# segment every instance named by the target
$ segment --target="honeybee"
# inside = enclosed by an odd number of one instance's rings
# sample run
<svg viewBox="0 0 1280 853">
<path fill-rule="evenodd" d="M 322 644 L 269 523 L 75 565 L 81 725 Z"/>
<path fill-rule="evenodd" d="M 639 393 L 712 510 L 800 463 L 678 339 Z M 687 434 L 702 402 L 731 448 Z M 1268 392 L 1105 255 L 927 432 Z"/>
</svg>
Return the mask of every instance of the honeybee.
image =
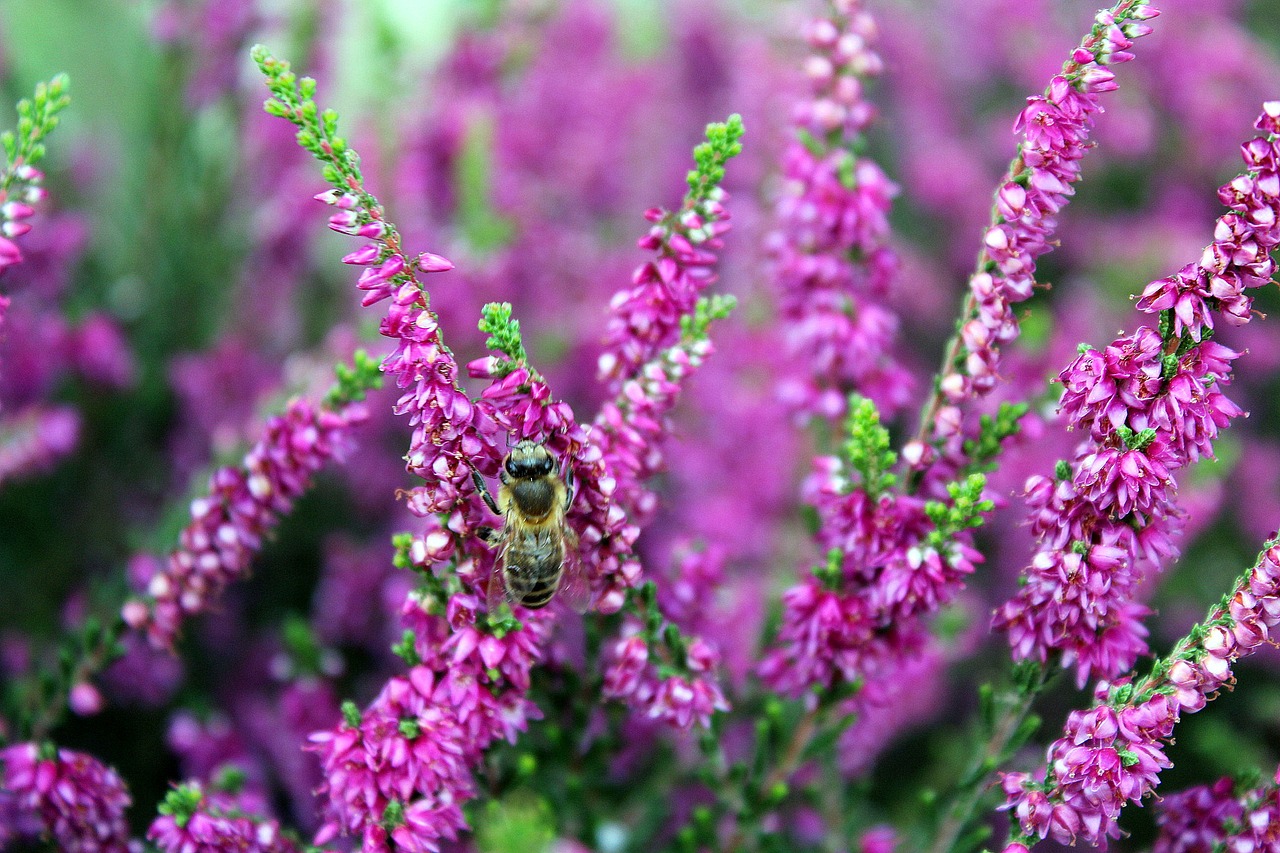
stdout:
<svg viewBox="0 0 1280 853">
<path fill-rule="evenodd" d="M 502 530 L 481 529 L 481 536 L 490 545 L 499 548 L 499 564 L 490 578 L 487 593 L 489 611 L 494 612 L 503 599 L 534 609 L 545 607 L 559 591 L 567 603 L 579 612 L 585 612 L 590 602 L 590 590 L 576 558 L 577 535 L 566 523 L 566 514 L 573 501 L 572 477 L 567 465 L 563 474 L 555 457 L 540 443 L 522 439 L 503 459 L 500 470 L 500 486 L 496 503 L 478 472 L 473 468 L 472 475 L 478 491 L 490 509 L 503 518 Z"/>
</svg>

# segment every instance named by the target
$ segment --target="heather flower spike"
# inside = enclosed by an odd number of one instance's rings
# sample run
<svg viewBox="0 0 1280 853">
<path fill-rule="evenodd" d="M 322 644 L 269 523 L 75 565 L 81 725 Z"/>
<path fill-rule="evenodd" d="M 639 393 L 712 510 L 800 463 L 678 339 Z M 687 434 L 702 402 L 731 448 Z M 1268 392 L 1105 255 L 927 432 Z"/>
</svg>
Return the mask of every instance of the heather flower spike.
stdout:
<svg viewBox="0 0 1280 853">
<path fill-rule="evenodd" d="M 58 113 L 71 102 L 66 90 L 70 80 L 62 73 L 46 83 L 38 83 L 32 99 L 22 99 L 17 106 L 19 121 L 17 130 L 0 133 L 0 145 L 5 151 L 6 163 L 0 175 L 0 272 L 8 266 L 21 261 L 21 255 L 13 240 L 30 230 L 30 226 L 23 221 L 32 215 L 34 205 L 44 198 L 42 186 L 43 174 L 35 168 L 45 155 L 44 139 L 58 124 Z"/>
<path fill-rule="evenodd" d="M 214 788 L 209 790 L 196 781 L 175 786 L 158 807 L 160 815 L 148 828 L 147 837 L 161 853 L 222 853 L 235 850 L 245 853 L 301 853 L 305 848 L 281 828 L 278 821 L 253 814 L 243 808 L 234 790 Z"/>
<path fill-rule="evenodd" d="M 1256 779 L 1247 782 L 1225 777 L 1210 785 L 1201 785 L 1175 793 L 1166 793 L 1156 805 L 1159 834 L 1152 853 L 1192 853 L 1197 850 L 1214 849 L 1249 851 L 1269 851 L 1280 848 L 1280 787 L 1273 779 L 1264 783 Z"/>
<path fill-rule="evenodd" d="M 6 131 L 0 134 L 0 145 L 4 150 L 6 161 L 0 175 L 0 274 L 9 267 L 22 261 L 22 254 L 15 240 L 29 231 L 31 226 L 25 220 L 32 216 L 38 203 L 44 199 L 43 174 L 35 167 L 45 156 L 44 140 L 58 124 L 58 113 L 69 104 L 70 98 L 66 91 L 69 84 L 67 76 L 61 73 L 46 83 L 37 84 L 33 98 L 20 100 L 17 105 L 19 120 L 16 131 Z M 0 330 L 2 330 L 10 300 L 0 292 Z M 7 443 L 0 439 L 0 453 L 20 453 L 20 450 L 10 450 Z M 0 466 L 0 479 L 4 469 Z"/>
<path fill-rule="evenodd" d="M 1137 597 L 1145 570 L 1156 569 L 1179 552 L 1174 538 L 1182 513 L 1175 501 L 1177 471 L 1199 458 L 1212 458 L 1215 438 L 1243 410 L 1224 394 L 1238 353 L 1210 339 L 1215 314 L 1236 326 L 1250 319 L 1252 299 L 1246 291 L 1269 283 L 1277 267 L 1269 252 L 1280 242 L 1280 189 L 1274 186 L 1280 163 L 1275 120 L 1269 104 L 1256 123 L 1265 134 L 1242 146 L 1247 171 L 1218 191 L 1230 211 L 1217 219 L 1213 244 L 1175 276 L 1151 283 L 1138 303 L 1139 310 L 1160 315 L 1157 327 L 1143 326 L 1099 351 L 1086 347 L 1059 377 L 1063 387 L 1060 409 L 1072 427 L 1086 435 L 1071 460 L 1052 476 L 1031 476 L 1026 486 L 1038 548 L 1027 571 L 1027 583 L 996 614 L 995 626 L 1007 631 L 1015 660 L 1049 661 L 1051 654 L 1074 669 L 1080 686 L 1091 678 L 1115 678 L 1130 669 L 1146 648 L 1143 618 L 1148 611 Z M 1191 294 L 1200 306 L 1183 323 L 1167 294 Z"/>
<path fill-rule="evenodd" d="M 125 813 L 131 801 L 127 789 L 117 773 L 90 755 L 31 742 L 11 744 L 0 750 L 0 794 L 12 798 L 12 813 L 0 813 L 12 826 L 0 826 L 0 842 L 6 839 L 8 831 L 34 827 L 36 833 L 68 853 L 132 853 Z"/>
<path fill-rule="evenodd" d="M 1093 144 L 1088 139 L 1101 108 L 1100 95 L 1117 88 L 1111 65 L 1130 60 L 1133 41 L 1151 30 L 1144 22 L 1159 14 L 1143 0 L 1122 0 L 1110 9 L 1098 13 L 1094 26 L 1041 95 L 1029 98 L 1013 129 L 1021 136 L 1017 153 L 995 195 L 991 223 L 985 234 L 961 313 L 959 332 L 948 343 L 940 373 L 923 412 L 917 440 L 927 444 L 945 444 L 959 404 L 990 392 L 1000 379 L 1000 347 L 1011 343 L 1020 333 L 1014 305 L 1030 298 L 1036 285 L 1036 259 L 1052 249 L 1059 215 L 1074 193 L 1073 184 L 1081 178 L 1081 160 Z"/>
<path fill-rule="evenodd" d="M 680 728 L 688 728 L 694 724 L 707 728 L 715 711 L 729 711 L 729 704 L 715 679 L 720 657 L 716 650 L 699 636 L 687 636 L 674 624 L 666 620 L 658 608 L 656 586 L 649 580 L 629 597 L 628 617 L 620 637 L 613 644 L 603 679 L 603 695 L 629 704 L 644 716 Z"/>
<path fill-rule="evenodd" d="M 686 178 L 689 189 L 679 210 L 669 211 L 653 208 L 644 214 L 653 225 L 647 235 L 638 242 L 641 248 L 655 252 L 655 258 L 638 269 L 633 278 L 633 287 L 617 294 L 611 302 L 611 318 L 606 332 L 605 347 L 598 364 L 599 374 L 616 393 L 628 380 L 639 376 L 643 365 L 658 358 L 662 350 L 679 342 L 681 317 L 692 314 L 701 293 L 715 281 L 714 265 L 722 237 L 730 228 L 724 202 L 728 196 L 720 186 L 725 173 L 725 163 L 740 152 L 744 127 L 740 116 L 732 114 L 726 122 L 707 125 L 705 141 L 694 149 L 695 167 Z"/>
<path fill-rule="evenodd" d="M 946 485 L 947 500 L 926 500 L 896 493 L 897 475 L 889 472 L 897 460 L 874 404 L 856 396 L 850 399 L 840 457 L 819 458 L 809 491 L 819 516 L 818 543 L 827 555 L 827 565 L 816 568 L 804 582 L 783 594 L 784 614 L 776 648 L 768 653 L 760 671 L 767 683 L 794 697 L 815 689 L 821 695 L 890 674 L 896 662 L 917 655 L 923 638 L 923 619 L 951 599 L 980 557 L 968 542 L 967 530 L 980 525 L 994 504 L 984 496 L 985 476 L 976 472 Z"/>
<path fill-rule="evenodd" d="M 320 407 L 298 398 L 288 403 L 285 413 L 268 418 L 263 435 L 245 455 L 240 465 L 227 465 L 216 470 L 209 479 L 209 494 L 191 501 L 191 521 L 181 533 L 179 547 L 170 554 L 163 568 L 149 578 L 145 595 L 131 599 L 122 609 L 122 618 L 132 628 L 145 632 L 154 647 L 171 649 L 184 619 L 210 608 L 227 584 L 245 576 L 265 537 L 309 485 L 311 479 L 330 458 L 341 458 L 350 448 L 352 430 L 369 416 L 359 400 L 382 379 L 366 353 L 358 352 L 351 368 L 341 365 L 335 369 L 339 379 Z"/>
<path fill-rule="evenodd" d="M 809 95 L 797 105 L 793 118 L 795 138 L 789 142 L 782 163 L 787 183 L 776 205 L 778 230 L 768 238 L 786 348 L 799 365 L 799 375 L 784 382 L 780 392 L 784 403 L 798 415 L 838 419 L 850 391 L 868 396 L 888 412 L 906 403 L 911 378 L 892 356 L 899 320 L 884 302 L 900 263 L 888 243 L 890 206 L 899 189 L 870 157 L 864 156 L 865 133 L 877 114 L 865 93 L 868 82 L 883 71 L 883 61 L 874 48 L 878 37 L 876 22 L 857 0 L 832 0 L 828 15 L 810 22 L 805 37 L 812 52 L 804 66 Z"/>
<path fill-rule="evenodd" d="M 1135 681 L 1127 677 L 1097 685 L 1094 708 L 1070 713 L 1062 737 L 1050 746 L 1044 774 L 1005 773 L 1002 784 L 1014 827 L 1014 842 L 1028 846 L 1050 835 L 1061 844 L 1081 841 L 1100 846 L 1122 834 L 1116 820 L 1125 805 L 1139 803 L 1156 789 L 1161 771 L 1172 765 L 1164 752 L 1182 713 L 1196 713 L 1223 688 L 1233 686 L 1232 664 L 1269 643 L 1280 620 L 1280 544 L 1272 541 L 1219 604 L 1165 657 L 1154 662 L 1150 675 Z M 1259 814 L 1270 814 L 1270 807 L 1264 805 Z"/>
</svg>

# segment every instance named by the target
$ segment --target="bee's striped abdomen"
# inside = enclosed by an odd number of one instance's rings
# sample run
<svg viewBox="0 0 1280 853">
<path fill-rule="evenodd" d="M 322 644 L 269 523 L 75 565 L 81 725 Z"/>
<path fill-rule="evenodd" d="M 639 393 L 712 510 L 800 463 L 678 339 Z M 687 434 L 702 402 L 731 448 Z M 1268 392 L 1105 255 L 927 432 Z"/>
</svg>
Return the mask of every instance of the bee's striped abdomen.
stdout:
<svg viewBox="0 0 1280 853">
<path fill-rule="evenodd" d="M 533 609 L 541 608 L 551 600 L 559 586 L 563 569 L 564 553 L 561 539 L 543 533 L 527 533 L 514 538 L 505 552 L 504 571 L 506 584 L 513 597 L 526 607 Z"/>
</svg>

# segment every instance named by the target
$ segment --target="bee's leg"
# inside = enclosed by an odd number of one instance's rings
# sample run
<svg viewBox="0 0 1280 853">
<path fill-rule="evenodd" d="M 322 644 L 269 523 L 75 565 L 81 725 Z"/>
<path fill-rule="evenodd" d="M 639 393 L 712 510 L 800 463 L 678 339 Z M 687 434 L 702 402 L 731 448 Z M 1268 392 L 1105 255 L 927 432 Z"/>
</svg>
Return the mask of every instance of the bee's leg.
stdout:
<svg viewBox="0 0 1280 853">
<path fill-rule="evenodd" d="M 501 516 L 502 514 L 479 473 L 473 466 L 472 469 L 472 477 L 478 492 L 486 504 L 495 515 Z"/>
<path fill-rule="evenodd" d="M 491 527 L 483 526 L 476 529 L 477 537 L 487 544 L 492 545 L 496 544 L 501 539 L 501 535 Z"/>
</svg>

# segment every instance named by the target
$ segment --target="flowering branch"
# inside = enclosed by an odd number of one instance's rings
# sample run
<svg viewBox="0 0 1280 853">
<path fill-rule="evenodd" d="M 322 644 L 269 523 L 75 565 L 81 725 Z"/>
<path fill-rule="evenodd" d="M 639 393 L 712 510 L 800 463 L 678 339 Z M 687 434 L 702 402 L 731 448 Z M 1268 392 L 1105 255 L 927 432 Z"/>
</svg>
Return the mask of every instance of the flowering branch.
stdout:
<svg viewBox="0 0 1280 853">
<path fill-rule="evenodd" d="M 1122 0 L 1110 9 L 1098 13 L 1094 26 L 1041 95 L 1030 98 L 1014 127 L 1023 139 L 995 196 L 990 227 L 986 231 L 954 335 L 947 344 L 938 378 L 923 408 L 914 454 L 921 457 L 920 470 L 913 472 L 913 484 L 920 484 L 933 457 L 922 449 L 924 444 L 939 447 L 954 430 L 948 425 L 959 417 L 951 407 L 989 392 L 998 381 L 999 347 L 1015 340 L 1020 328 L 1012 306 L 1031 297 L 1035 284 L 1036 258 L 1052 249 L 1058 214 L 1068 203 L 1081 172 L 1080 161 L 1092 145 L 1088 136 L 1101 109 L 1099 95 L 1117 88 L 1115 76 L 1108 66 L 1131 60 L 1133 40 L 1151 32 L 1145 22 L 1159 14 L 1143 0 Z"/>
<path fill-rule="evenodd" d="M 260 47 L 253 52 L 273 94 L 266 109 L 299 126 L 298 142 L 319 159 L 334 190 L 319 197 L 341 211 L 329 220 L 331 228 L 375 241 L 343 259 L 368 268 L 360 278 L 366 305 L 393 297 L 381 333 L 399 341 L 399 349 L 382 364 L 407 391 L 396 406 L 416 427 L 407 466 L 428 483 L 407 493 L 410 509 L 425 519 L 424 533 L 401 539 L 397 561 L 417 568 L 422 582 L 401 609 L 409 630 L 398 650 L 412 668 L 405 676 L 393 678 L 363 712 L 348 702 L 342 726 L 311 738 L 326 770 L 326 822 L 316 840 L 321 844 L 341 833 L 360 836 L 365 847 L 432 850 L 466 826 L 459 805 L 475 794 L 471 769 L 497 737 L 513 740 L 533 710 L 526 696 L 550 618 L 541 611 L 482 611 L 485 582 L 498 570 L 493 552 L 479 541 L 485 514 L 472 479 L 497 469 L 494 433 L 539 440 L 555 458 L 567 460 L 580 486 L 568 518 L 594 561 L 589 574 L 601 611 L 621 606 L 624 588 L 637 582 L 640 568 L 630 548 L 637 532 L 611 498 L 618 482 L 609 474 L 609 440 L 625 417 L 600 428 L 606 447 L 593 446 L 566 404 L 553 400 L 543 377 L 530 366 L 509 306 L 487 305 L 480 324 L 497 354 L 468 365 L 471 373 L 492 381 L 474 404 L 457 385 L 455 359 L 441 341 L 438 323 L 413 269 L 445 270 L 449 263 L 429 254 L 410 264 L 378 201 L 364 187 L 356 155 L 336 133 L 337 116 L 314 105 L 314 81 L 298 78 Z M 614 336 L 630 361 L 615 372 L 621 394 L 642 380 L 630 371 L 653 353 L 672 363 L 645 381 L 666 380 L 668 404 L 694 358 L 682 348 L 705 345 L 705 329 L 716 310 L 694 297 L 711 279 L 709 267 L 727 218 L 720 204 L 724 161 L 737 153 L 741 124 L 735 116 L 728 124 L 708 127 L 708 142 L 697 149 L 686 202 L 678 213 L 648 212 L 654 227 L 642 245 L 657 251 L 650 278 L 636 277 L 649 291 L 692 301 L 683 313 L 700 308 L 672 346 L 673 329 L 658 323 L 645 327 L 647 345 L 634 346 L 626 340 L 638 327 L 623 323 Z M 389 753 L 414 756 L 394 772 L 375 772 Z"/>
<path fill-rule="evenodd" d="M 1062 737 L 1050 746 L 1042 778 L 1033 778 L 1025 773 L 1005 773 L 1002 784 L 1015 826 L 1008 853 L 1022 853 L 1037 840 L 1050 836 L 1062 843 L 1074 843 L 1077 838 L 1098 846 L 1121 834 L 1116 819 L 1126 803 L 1138 803 L 1155 789 L 1162 769 L 1171 766 L 1163 751 L 1181 714 L 1197 712 L 1223 688 L 1233 685 L 1232 664 L 1265 644 L 1280 621 L 1280 544 L 1272 541 L 1224 598 L 1165 657 L 1154 662 L 1150 674 L 1133 682 L 1127 678 L 1098 684 L 1093 709 L 1070 713 Z"/>
<path fill-rule="evenodd" d="M 1203 785 L 1173 794 L 1166 793 L 1156 805 L 1159 834 L 1152 853 L 1190 853 L 1195 850 L 1270 850 L 1280 846 L 1280 770 L 1272 780 L 1222 778 L 1212 785 Z"/>
<path fill-rule="evenodd" d="M 146 596 L 132 599 L 122 608 L 122 617 L 132 629 L 144 631 L 155 648 L 172 648 L 183 619 L 206 610 L 219 597 L 226 585 L 244 576 L 266 536 L 310 484 L 311 477 L 330 459 L 347 453 L 351 430 L 367 418 L 367 411 L 357 401 L 379 376 L 368 372 L 367 358 L 357 358 L 357 367 L 342 372 L 338 385 L 325 396 L 326 404 L 318 407 L 298 397 L 289 402 L 283 414 L 271 417 L 265 424 L 263 437 L 248 451 L 240 465 L 220 467 L 210 478 L 208 496 L 191 501 L 191 522 L 179 535 L 179 547 L 171 553 L 164 568 L 149 579 Z"/>
<path fill-rule="evenodd" d="M 887 412 L 906 402 L 911 377 L 890 355 L 899 321 L 883 302 L 900 262 L 888 244 L 890 203 L 899 190 L 872 159 L 860 155 L 876 111 L 865 95 L 866 84 L 884 69 L 875 47 L 877 24 L 857 0 L 830 0 L 827 15 L 810 23 L 805 36 L 813 52 L 804 65 L 811 96 L 799 104 L 793 120 L 795 136 L 788 145 L 781 163 L 788 183 L 775 208 L 780 229 L 769 238 L 784 338 L 789 351 L 803 367 L 803 375 L 781 388 L 782 401 L 798 414 L 840 418 L 849 393 L 856 391 L 871 398 Z"/>
<path fill-rule="evenodd" d="M 1219 197 L 1231 210 L 1216 222 L 1213 244 L 1176 275 L 1150 283 L 1138 303 L 1139 310 L 1160 315 L 1158 330 L 1144 326 L 1099 351 L 1086 347 L 1060 376 L 1064 389 L 1060 407 L 1074 427 L 1088 433 L 1071 463 L 1060 462 L 1053 477 L 1035 476 L 1026 484 L 1038 548 L 1028 571 L 1028 582 L 996 614 L 995 626 L 1007 630 L 1015 660 L 1047 661 L 1051 653 L 1060 655 L 1063 667 L 1075 666 L 1078 685 L 1092 677 L 1113 678 L 1128 670 L 1146 647 L 1141 619 L 1148 610 L 1135 600 L 1144 565 L 1156 566 L 1177 554 L 1172 523 L 1182 515 L 1172 499 L 1177 486 L 1172 474 L 1197 458 L 1210 457 L 1219 431 L 1244 412 L 1220 390 L 1232 380 L 1230 364 L 1239 354 L 1211 340 L 1215 315 L 1236 326 L 1249 321 L 1252 301 L 1245 290 L 1268 284 L 1277 266 L 1269 253 L 1280 241 L 1280 143 L 1280 102 L 1268 102 L 1255 125 L 1266 134 L 1241 146 L 1248 171 L 1219 189 Z"/>
<path fill-rule="evenodd" d="M 10 840 L 10 835 L 40 835 L 67 851 L 99 851 L 103 853 L 128 853 L 131 849 L 125 813 L 131 800 L 123 781 L 116 772 L 88 754 L 57 748 L 51 744 L 16 743 L 0 750 L 0 792 L 11 798 L 15 814 L 5 814 L 6 820 L 0 823 L 0 844 Z"/>
<path fill-rule="evenodd" d="M 71 102 L 66 91 L 69 81 L 65 74 L 59 74 L 46 83 L 38 83 L 32 99 L 23 99 L 16 104 L 19 120 L 16 132 L 6 131 L 0 135 L 0 143 L 6 155 L 6 164 L 0 172 L 0 272 L 23 259 L 13 239 L 30 231 L 30 225 L 23 221 L 35 213 L 32 206 L 44 198 L 43 174 L 34 167 L 46 154 L 44 139 L 58 124 L 58 113 Z M 0 295 L 0 325 L 9 301 Z"/>
<path fill-rule="evenodd" d="M 190 782 L 175 786 L 158 807 L 159 815 L 147 830 L 147 838 L 163 853 L 219 853 L 232 850 L 248 853 L 302 853 L 304 848 L 291 834 L 282 830 L 277 820 L 263 817 L 246 808 L 238 795 L 238 788 L 243 781 L 233 774 L 225 773 L 208 788 L 198 782 Z"/>
<path fill-rule="evenodd" d="M 610 304 L 613 315 L 606 330 L 605 346 L 598 365 L 598 374 L 617 393 L 627 381 L 640 376 L 642 366 L 680 338 L 682 318 L 692 314 L 699 295 L 715 281 L 716 250 L 722 247 L 721 238 L 730 228 L 723 202 L 727 196 L 721 186 L 727 161 L 741 152 L 742 120 L 736 113 L 724 123 L 708 124 L 705 141 L 694 149 L 695 168 L 687 174 L 688 190 L 680 208 L 672 212 L 654 208 L 645 212 L 645 218 L 653 224 L 648 234 L 639 241 L 640 248 L 654 252 L 655 258 L 640 267 L 633 277 L 633 287 L 616 295 Z"/>
</svg>

